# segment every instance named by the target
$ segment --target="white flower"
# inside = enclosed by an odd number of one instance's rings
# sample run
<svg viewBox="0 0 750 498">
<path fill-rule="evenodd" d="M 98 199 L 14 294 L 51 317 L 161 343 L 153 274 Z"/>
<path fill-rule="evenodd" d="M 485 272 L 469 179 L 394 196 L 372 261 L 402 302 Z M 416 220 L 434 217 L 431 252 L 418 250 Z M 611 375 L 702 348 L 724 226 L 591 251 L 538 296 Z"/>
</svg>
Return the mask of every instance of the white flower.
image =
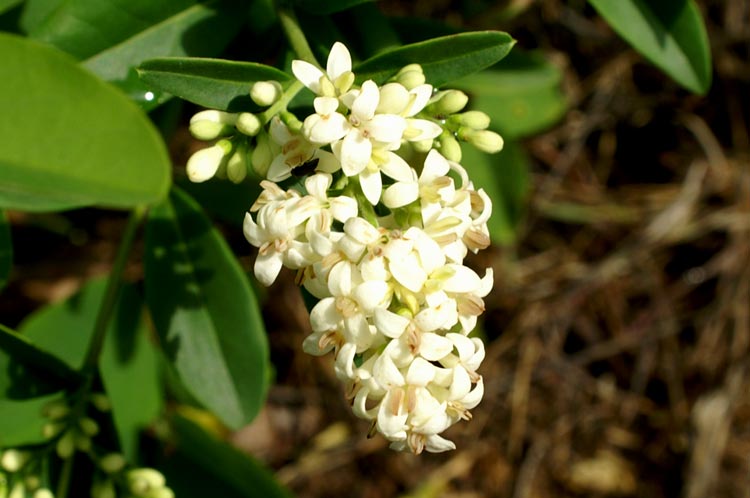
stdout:
<svg viewBox="0 0 750 498">
<path fill-rule="evenodd" d="M 323 150 L 309 142 L 302 134 L 291 132 L 288 128 L 276 115 L 271 121 L 270 132 L 273 141 L 281 146 L 281 154 L 277 155 L 271 163 L 267 173 L 268 179 L 275 182 L 280 182 L 291 176 L 294 169 L 300 167 L 309 162 L 315 161 L 315 170 L 321 172 L 332 173 L 340 169 L 340 164 L 333 154 Z"/>
<path fill-rule="evenodd" d="M 292 65 L 292 71 L 297 79 L 313 92 L 320 96 L 334 97 L 346 92 L 354 81 L 354 76 L 351 71 L 352 65 L 350 53 L 343 43 L 336 42 L 332 47 L 328 57 L 325 75 L 318 67 L 301 60 L 293 60 Z"/>
<path fill-rule="evenodd" d="M 380 90 L 380 101 L 377 109 L 378 113 L 396 114 L 406 118 L 406 127 L 403 138 L 409 141 L 418 141 L 434 139 L 442 133 L 442 126 L 430 120 L 412 118 L 426 106 L 432 95 L 433 87 L 428 84 L 420 85 L 408 91 L 403 85 L 394 82 L 385 84 Z"/>
<path fill-rule="evenodd" d="M 433 149 L 427 154 L 421 174 L 418 179 L 415 173 L 408 181 L 399 181 L 387 188 L 383 195 L 383 203 L 390 208 L 398 208 L 411 203 L 419 198 L 421 203 L 423 219 L 430 220 L 441 207 L 441 202 L 447 202 L 452 198 L 455 191 L 452 179 L 446 175 L 450 169 L 449 163 L 440 153 Z"/>
</svg>

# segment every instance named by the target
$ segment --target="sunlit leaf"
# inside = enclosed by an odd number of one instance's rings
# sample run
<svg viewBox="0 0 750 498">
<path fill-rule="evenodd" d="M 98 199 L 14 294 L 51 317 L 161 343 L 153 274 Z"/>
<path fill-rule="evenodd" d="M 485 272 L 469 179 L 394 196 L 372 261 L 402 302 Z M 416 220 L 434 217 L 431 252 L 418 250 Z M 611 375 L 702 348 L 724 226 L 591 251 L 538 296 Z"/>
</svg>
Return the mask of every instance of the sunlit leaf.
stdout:
<svg viewBox="0 0 750 498">
<path fill-rule="evenodd" d="M 137 70 L 142 81 L 150 88 L 169 93 L 207 108 L 235 111 L 253 109 L 257 107 L 250 99 L 249 93 L 252 82 L 271 80 L 283 82 L 292 79 L 289 75 L 272 67 L 261 64 L 214 59 L 188 58 L 163 58 L 145 61 Z"/>
<path fill-rule="evenodd" d="M 711 56 L 709 42 L 701 14 L 694 0 L 662 0 L 658 1 L 640 0 L 588 0 L 611 26 L 614 30 L 650 61 L 687 89 L 700 94 L 705 94 L 711 86 Z"/>
<path fill-rule="evenodd" d="M 4 118 L 0 120 L 0 134 L 3 138 L 3 145 L 0 149 L 0 207 L 36 211 L 60 209 L 94 204 L 122 208 L 157 201 L 165 196 L 170 183 L 170 163 L 163 141 L 142 111 L 120 93 L 79 67 L 72 59 L 56 50 L 13 35 L 0 34 L 0 58 L 3 68 L 3 76 L 0 80 L 0 104 Z"/>
<path fill-rule="evenodd" d="M 180 191 L 175 190 L 168 200 L 151 210 L 146 230 L 146 299 L 163 348 L 174 365 L 183 383 L 192 395 L 230 427 L 238 428 L 256 417 L 264 398 L 268 379 L 268 347 L 261 315 L 247 277 L 222 237 L 212 226 L 195 201 Z"/>
<path fill-rule="evenodd" d="M 354 71 L 359 81 L 371 79 L 380 84 L 397 73 L 404 66 L 415 63 L 421 64 L 428 82 L 437 87 L 484 69 L 496 63 L 508 54 L 515 42 L 507 33 L 496 31 L 481 31 L 450 35 L 408 45 L 384 52 L 361 63 Z"/>
<path fill-rule="evenodd" d="M 562 77 L 559 69 L 548 63 L 540 56 L 513 51 L 510 55 L 489 70 L 480 72 L 454 82 L 452 86 L 466 91 L 470 97 L 470 107 L 487 113 L 492 118 L 492 126 L 500 131 L 505 138 L 522 137 L 537 133 L 557 122 L 564 115 L 567 105 L 559 85 Z"/>
</svg>

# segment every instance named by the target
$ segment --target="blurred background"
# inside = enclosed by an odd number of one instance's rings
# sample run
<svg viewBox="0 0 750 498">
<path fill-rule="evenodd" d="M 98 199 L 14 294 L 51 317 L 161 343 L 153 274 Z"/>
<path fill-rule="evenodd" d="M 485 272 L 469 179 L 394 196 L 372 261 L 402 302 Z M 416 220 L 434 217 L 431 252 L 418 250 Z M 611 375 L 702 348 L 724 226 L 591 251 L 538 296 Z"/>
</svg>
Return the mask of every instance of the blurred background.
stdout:
<svg viewBox="0 0 750 498">
<path fill-rule="evenodd" d="M 446 434 L 459 448 L 451 453 L 414 455 L 391 452 L 382 438 L 366 439 L 368 424 L 353 417 L 329 358 L 312 358 L 301 351 L 302 340 L 310 331 L 307 312 L 290 271 L 261 295 L 276 373 L 266 406 L 252 426 L 230 434 L 205 413 L 178 405 L 173 407 L 268 464 L 280 481 L 300 497 L 425 498 L 623 496 L 654 497 L 750 497 L 750 133 L 750 0 L 699 0 L 713 56 L 713 84 L 705 97 L 685 90 L 638 54 L 584 1 L 540 0 L 384 1 L 376 7 L 389 17 L 423 19 L 425 31 L 502 29 L 518 40 L 514 55 L 480 78 L 454 85 L 472 96 L 473 107 L 489 113 L 508 145 L 497 159 L 465 153 L 464 163 L 481 187 L 499 189 L 506 202 L 496 207 L 492 247 L 467 262 L 477 270 L 493 266 L 496 280 L 479 333 L 486 341 L 487 356 L 481 368 L 486 392 L 471 422 L 457 424 Z M 68 297 L 92 276 L 106 273 L 115 253 L 125 216 L 95 209 L 53 215 L 10 214 L 15 250 L 14 275 L 0 302 L 0 314 L 10 327 L 41 305 Z M 163 107 L 155 117 L 173 123 L 168 139 L 175 164 L 184 165 L 191 152 L 203 146 L 189 137 L 186 118 L 198 109 Z M 235 226 L 226 224 L 223 231 L 248 271 L 255 256 Z M 136 258 L 128 270 L 135 278 L 143 272 Z M 193 189 L 195 197 L 209 199 L 208 187 Z M 471 166 L 487 160 L 492 169 Z"/>
</svg>

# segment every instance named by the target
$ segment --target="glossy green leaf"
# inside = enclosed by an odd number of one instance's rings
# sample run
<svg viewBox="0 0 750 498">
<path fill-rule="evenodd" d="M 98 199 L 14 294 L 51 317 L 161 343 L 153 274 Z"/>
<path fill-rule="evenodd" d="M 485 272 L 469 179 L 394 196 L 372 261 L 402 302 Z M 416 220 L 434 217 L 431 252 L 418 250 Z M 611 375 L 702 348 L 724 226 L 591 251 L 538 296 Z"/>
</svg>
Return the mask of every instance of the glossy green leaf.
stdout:
<svg viewBox="0 0 750 498">
<path fill-rule="evenodd" d="M 709 42 L 700 12 L 694 0 L 662 0 L 658 1 L 640 0 L 588 0 L 613 29 L 645 57 L 684 87 L 696 93 L 705 94 L 711 86 L 711 56 Z"/>
<path fill-rule="evenodd" d="M 0 80 L 0 105 L 5 119 L 0 119 L 0 134 L 3 138 L 3 145 L 0 149 L 0 207 L 33 211 L 60 209 L 94 204 L 122 208 L 157 201 L 165 196 L 170 183 L 170 162 L 161 138 L 141 110 L 120 93 L 82 69 L 70 58 L 56 50 L 16 36 L 0 34 L 0 54 L 4 76 Z"/>
<path fill-rule="evenodd" d="M 498 129 L 505 138 L 513 138 L 531 135 L 543 130 L 558 121 L 565 113 L 567 106 L 560 87 L 562 75 L 559 69 L 548 63 L 540 56 L 513 51 L 509 56 L 491 69 L 477 73 L 455 82 L 451 85 L 470 94 L 470 107 L 487 113 L 491 118 L 493 128 Z"/>
<path fill-rule="evenodd" d="M 10 227 L 4 211 L 0 210 L 0 289 L 2 289 L 6 284 L 8 280 L 12 266 L 12 262 L 13 254 Z"/>
<path fill-rule="evenodd" d="M 136 455 L 138 433 L 160 413 L 162 406 L 156 351 L 148 339 L 148 330 L 144 324 L 142 312 L 143 303 L 132 285 L 125 285 L 121 289 L 117 304 L 106 333 L 104 346 L 99 364 L 104 388 L 111 401 L 114 420 L 123 453 L 132 460 Z M 62 303 L 50 305 L 34 313 L 21 324 L 20 330 L 38 346 L 57 353 L 70 368 L 80 368 L 83 364 L 106 287 L 106 279 L 97 279 L 84 286 L 80 292 Z"/>
<path fill-rule="evenodd" d="M 135 68 L 145 60 L 158 57 L 175 56 L 203 56 L 219 54 L 240 29 L 245 19 L 244 6 L 238 2 L 208 2 L 190 6 L 184 10 L 131 35 L 124 40 L 99 52 L 84 61 L 84 66 L 105 80 L 115 83 L 133 99 L 148 108 L 165 101 L 170 96 L 156 90 L 139 79 Z M 150 4 L 158 4 L 162 2 L 150 2 Z"/>
<path fill-rule="evenodd" d="M 65 0 L 26 0 L 20 22 L 20 26 L 25 33 L 29 33 L 35 30 L 48 18 L 54 13 Z"/>
<path fill-rule="evenodd" d="M 285 489 L 274 479 L 272 474 L 253 458 L 208 434 L 201 428 L 183 417 L 175 417 L 173 427 L 177 442 L 177 448 L 159 468 L 164 471 L 170 486 L 175 492 L 176 496 L 184 497 L 219 496 L 223 498 L 291 498 L 291 493 Z"/>
<path fill-rule="evenodd" d="M 293 0 L 292 5 L 300 8 L 310 13 L 318 15 L 325 15 L 345 10 L 362 3 L 371 2 L 374 0 Z"/>
<path fill-rule="evenodd" d="M 0 0 L 0 14 L 1 14 L 23 3 L 24 0 Z"/>
<path fill-rule="evenodd" d="M 529 168 L 528 159 L 520 146 L 507 140 L 502 151 L 496 154 L 486 154 L 467 144 L 462 147 L 463 153 L 462 162 L 477 189 L 483 188 L 492 201 L 493 205 L 492 215 L 487 223 L 492 242 L 503 245 L 512 244 L 516 238 L 518 226 L 525 210 L 525 202 L 529 187 Z"/>
<path fill-rule="evenodd" d="M 236 226 L 241 226 L 244 220 L 244 215 L 262 191 L 258 178 L 249 179 L 239 184 L 235 184 L 227 180 L 215 178 L 205 182 L 198 183 L 187 181 L 179 182 L 179 186 L 201 205 L 201 206 L 211 217 Z"/>
<path fill-rule="evenodd" d="M 42 414 L 44 406 L 63 397 L 60 392 L 22 401 L 0 399 L 0 414 L 0 448 L 4 448 L 41 443 L 46 440 L 42 432 L 43 427 L 48 421 Z"/>
<path fill-rule="evenodd" d="M 268 378 L 268 347 L 261 315 L 247 277 L 222 237 L 212 226 L 195 201 L 179 190 L 175 190 L 168 200 L 151 210 L 146 229 L 146 299 L 163 348 L 173 363 L 183 383 L 193 396 L 230 427 L 238 428 L 255 417 L 264 399 Z"/>
<path fill-rule="evenodd" d="M 239 62 L 216 59 L 186 58 L 163 58 L 145 61 L 137 70 L 142 81 L 153 89 L 169 93 L 207 108 L 235 111 L 258 108 L 250 99 L 249 92 L 252 83 L 256 81 L 274 80 L 282 82 L 292 79 L 288 74 L 266 65 L 247 62 Z"/>
<path fill-rule="evenodd" d="M 428 82 L 437 87 L 486 68 L 496 63 L 506 56 L 515 42 L 507 33 L 496 31 L 479 31 L 446 36 L 412 44 L 384 52 L 363 62 L 354 69 L 358 81 L 371 79 L 380 84 L 397 73 L 403 67 L 412 63 L 421 64 Z"/>
</svg>

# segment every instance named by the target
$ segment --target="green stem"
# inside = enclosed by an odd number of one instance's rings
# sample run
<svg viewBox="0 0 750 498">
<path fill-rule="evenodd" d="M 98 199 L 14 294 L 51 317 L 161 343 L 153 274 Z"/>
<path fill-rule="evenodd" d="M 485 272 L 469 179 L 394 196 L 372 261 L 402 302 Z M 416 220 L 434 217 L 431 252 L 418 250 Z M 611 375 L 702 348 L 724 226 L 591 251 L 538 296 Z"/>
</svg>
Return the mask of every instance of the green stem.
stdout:
<svg viewBox="0 0 750 498">
<path fill-rule="evenodd" d="M 310 47 L 304 34 L 294 13 L 291 9 L 281 8 L 278 12 L 279 17 L 282 27 L 289 42 L 297 56 L 301 59 L 320 67 Z"/>
<path fill-rule="evenodd" d="M 62 467 L 57 487 L 57 491 L 55 495 L 56 498 L 66 498 L 69 490 L 73 467 L 74 457 L 75 456 L 71 456 L 63 461 L 63 467 Z"/>
<path fill-rule="evenodd" d="M 344 191 L 344 195 L 354 198 L 357 202 L 359 210 L 359 215 L 375 227 L 379 227 L 377 216 L 375 212 L 374 207 L 365 196 L 361 187 L 358 176 L 348 177 L 349 181 Z"/>
<path fill-rule="evenodd" d="M 295 80 L 286 90 L 279 99 L 279 100 L 269 107 L 262 113 L 258 117 L 264 125 L 274 116 L 280 112 L 285 110 L 290 101 L 305 87 L 300 81 Z"/>
<path fill-rule="evenodd" d="M 138 227 L 145 216 L 147 209 L 143 206 L 139 206 L 132 211 L 129 218 L 110 274 L 107 283 L 104 296 L 98 312 L 94 328 L 93 336 L 90 342 L 83 367 L 83 372 L 90 377 L 96 369 L 99 357 L 103 347 L 108 323 L 115 308 L 121 284 L 121 279 L 130 251 Z"/>
</svg>

